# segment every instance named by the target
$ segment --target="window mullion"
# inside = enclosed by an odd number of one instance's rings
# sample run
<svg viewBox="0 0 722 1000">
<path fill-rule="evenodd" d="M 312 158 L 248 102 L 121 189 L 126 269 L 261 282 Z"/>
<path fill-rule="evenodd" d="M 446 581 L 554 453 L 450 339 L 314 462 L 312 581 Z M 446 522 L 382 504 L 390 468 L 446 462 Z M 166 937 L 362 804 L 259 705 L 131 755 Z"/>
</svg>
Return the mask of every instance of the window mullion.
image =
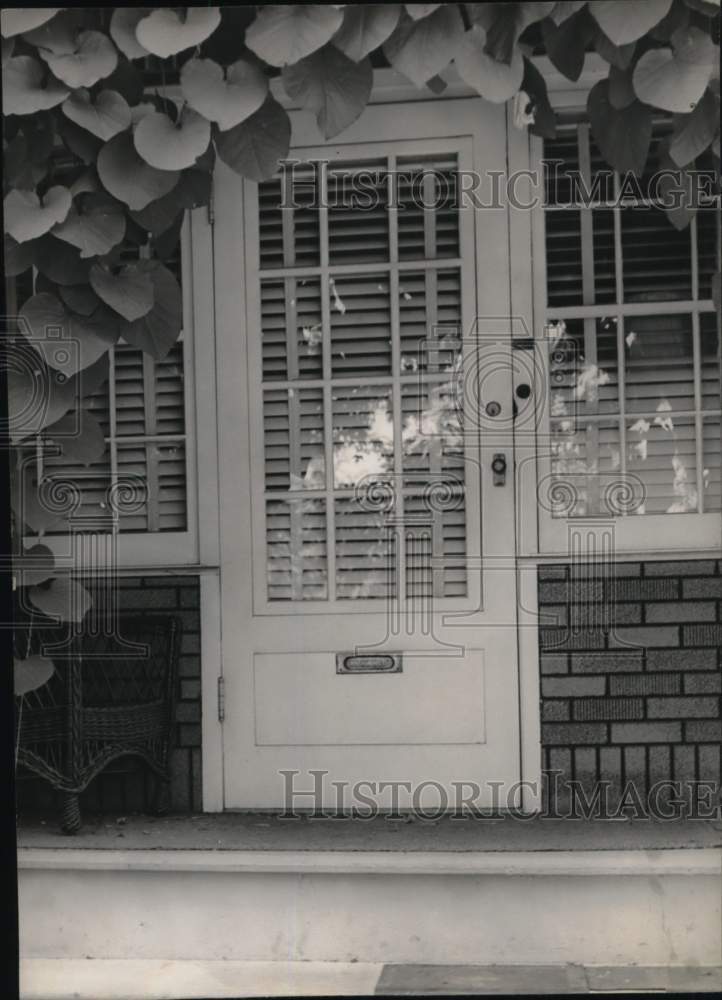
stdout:
<svg viewBox="0 0 722 1000">
<path fill-rule="evenodd" d="M 324 425 L 324 454 L 326 485 L 325 493 L 326 507 L 326 533 L 327 577 L 328 599 L 333 602 L 336 598 L 336 566 L 334 486 L 335 482 L 333 424 L 332 354 L 330 300 L 329 241 L 328 214 L 328 186 L 327 163 L 321 160 L 318 165 L 319 175 L 320 286 L 322 330 L 323 397 Z"/>
<path fill-rule="evenodd" d="M 581 207 L 580 212 L 580 224 L 582 267 L 582 300 L 584 305 L 593 305 L 595 301 L 595 285 L 592 207 Z M 599 449 L 599 434 L 597 424 L 592 424 L 585 427 L 587 466 L 591 474 L 587 476 L 587 512 L 597 514 L 600 509 Z M 586 190 L 591 190 L 591 161 L 589 141 L 589 126 L 581 123 L 577 132 L 578 154 L 580 170 Z M 598 360 L 596 322 L 594 318 L 584 318 L 584 346 L 585 364 L 596 366 Z M 598 413 L 598 393 L 595 387 L 592 398 L 587 397 L 587 413 L 592 414 Z M 618 358 L 618 367 L 622 359 Z"/>
<path fill-rule="evenodd" d="M 147 515 L 147 530 L 151 532 L 160 530 L 159 461 L 158 457 L 159 453 L 158 444 L 145 441 L 146 465 L 147 497 L 146 503 Z M 155 435 L 157 431 L 156 399 L 155 390 L 155 368 L 153 359 L 144 352 L 142 357 L 143 371 L 143 404 L 145 419 L 145 435 Z"/>
<path fill-rule="evenodd" d="M 406 539 L 404 517 L 403 480 L 402 403 L 400 377 L 401 372 L 400 299 L 398 220 L 398 197 L 394 186 L 396 182 L 397 161 L 395 154 L 390 154 L 388 160 L 387 183 L 390 274 L 390 319 L 391 323 L 392 397 L 394 452 L 394 522 L 396 527 L 394 535 L 395 552 L 396 596 L 399 608 L 404 604 L 406 592 Z"/>
<path fill-rule="evenodd" d="M 615 286 L 616 312 L 617 372 L 619 413 L 620 455 L 620 474 L 623 480 L 627 471 L 626 387 L 626 361 L 624 331 L 624 313 L 623 309 L 624 295 L 621 217 L 621 209 L 619 204 L 620 182 L 619 175 L 616 171 L 614 175 L 615 203 L 613 210 L 614 232 Z"/>
<path fill-rule="evenodd" d="M 701 340 L 700 333 L 700 318 L 697 306 L 699 299 L 699 267 L 697 237 L 697 218 L 693 217 L 690 224 L 691 265 L 692 277 L 692 293 L 695 304 L 692 315 L 693 367 L 695 414 L 695 455 L 696 467 L 697 513 L 704 514 L 704 460 L 703 437 L 702 402 Z"/>
</svg>

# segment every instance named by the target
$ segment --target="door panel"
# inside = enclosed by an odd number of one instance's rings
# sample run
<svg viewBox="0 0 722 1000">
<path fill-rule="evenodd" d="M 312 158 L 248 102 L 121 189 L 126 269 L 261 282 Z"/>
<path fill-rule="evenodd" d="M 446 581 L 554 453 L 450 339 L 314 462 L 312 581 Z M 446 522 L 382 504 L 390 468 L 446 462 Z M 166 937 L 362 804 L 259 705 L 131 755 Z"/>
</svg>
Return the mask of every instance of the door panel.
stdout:
<svg viewBox="0 0 722 1000">
<path fill-rule="evenodd" d="M 519 756 L 511 373 L 506 332 L 509 292 L 505 210 L 458 208 L 467 179 L 489 190 L 489 172 L 505 169 L 505 118 L 502 110 L 473 100 L 369 108 L 340 144 L 320 143 L 307 115 L 294 115 L 294 169 L 263 185 L 245 184 L 220 164 L 217 177 L 216 275 L 219 346 L 223 627 L 225 797 L 227 808 L 283 808 L 286 770 L 329 772 L 324 806 L 340 802 L 331 782 L 432 781 L 448 789 L 456 781 L 511 783 L 519 779 Z M 494 484 L 489 465 L 501 450 L 511 471 L 505 483 Z M 393 663 L 395 670 L 337 669 L 353 654 L 355 668 Z M 351 786 L 344 792 L 343 807 L 352 806 L 358 796 Z"/>
</svg>

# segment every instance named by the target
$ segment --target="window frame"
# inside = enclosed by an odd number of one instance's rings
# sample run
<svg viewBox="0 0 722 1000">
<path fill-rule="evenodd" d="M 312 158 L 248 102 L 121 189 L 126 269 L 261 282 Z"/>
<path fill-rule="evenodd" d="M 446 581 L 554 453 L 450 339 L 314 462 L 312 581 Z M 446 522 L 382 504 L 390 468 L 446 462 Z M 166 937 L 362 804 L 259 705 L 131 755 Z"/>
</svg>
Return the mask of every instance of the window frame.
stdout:
<svg viewBox="0 0 722 1000">
<path fill-rule="evenodd" d="M 620 516 L 554 517 L 538 503 L 538 490 L 551 474 L 549 447 L 551 428 L 549 399 L 546 390 L 537 414 L 537 428 L 533 459 L 521 471 L 519 496 L 523 499 L 533 489 L 537 500 L 535 513 L 519 510 L 521 548 L 520 555 L 537 555 L 557 558 L 569 556 L 572 537 L 583 531 L 599 535 L 611 533 L 615 550 L 626 555 L 637 554 L 661 558 L 682 553 L 718 553 L 722 548 L 722 512 Z M 546 315 L 556 318 L 610 316 L 617 317 L 618 338 L 622 336 L 621 319 L 629 315 L 679 314 L 689 316 L 693 326 L 693 335 L 699 344 L 699 315 L 715 311 L 712 299 L 694 299 L 697 288 L 692 289 L 693 299 L 662 302 L 625 303 L 617 298 L 611 303 L 594 306 L 547 306 L 544 188 L 541 170 L 543 139 L 528 135 L 526 151 L 512 142 L 519 150 L 515 162 L 523 169 L 525 164 L 539 180 L 530 222 L 531 258 L 531 297 L 528 314 L 533 317 L 535 354 L 545 391 L 549 385 L 549 362 L 545 329 Z M 589 88 L 602 77 L 595 59 L 576 84 L 555 78 L 550 89 L 550 99 L 555 111 L 584 112 Z M 694 394 L 700 393 L 699 365 L 695 365 Z M 694 222 L 690 237 L 690 253 L 697 255 L 692 246 L 695 235 Z M 694 419 L 701 429 L 703 417 L 699 412 Z M 619 264 L 615 254 L 615 270 L 620 283 Z M 623 365 L 624 355 L 619 353 L 618 365 Z"/>
</svg>

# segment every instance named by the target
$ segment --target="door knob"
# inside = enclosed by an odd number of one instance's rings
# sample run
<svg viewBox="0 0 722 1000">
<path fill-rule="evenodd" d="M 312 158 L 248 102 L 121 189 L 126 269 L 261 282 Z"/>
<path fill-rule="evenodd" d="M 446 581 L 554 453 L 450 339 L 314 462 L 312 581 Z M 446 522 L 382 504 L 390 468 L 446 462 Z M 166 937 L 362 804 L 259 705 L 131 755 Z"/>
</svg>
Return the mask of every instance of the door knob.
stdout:
<svg viewBox="0 0 722 1000">
<path fill-rule="evenodd" d="M 505 485 L 507 464 L 506 461 L 506 456 L 502 453 L 495 453 L 492 458 L 491 467 L 493 475 L 493 486 L 501 486 Z"/>
</svg>

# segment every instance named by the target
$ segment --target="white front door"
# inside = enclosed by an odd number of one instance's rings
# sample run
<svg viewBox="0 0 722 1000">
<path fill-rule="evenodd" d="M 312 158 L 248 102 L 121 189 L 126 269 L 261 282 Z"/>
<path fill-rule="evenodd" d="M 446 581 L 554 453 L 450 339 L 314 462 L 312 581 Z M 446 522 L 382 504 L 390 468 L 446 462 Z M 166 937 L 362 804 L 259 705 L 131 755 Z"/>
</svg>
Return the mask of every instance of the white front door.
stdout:
<svg viewBox="0 0 722 1000">
<path fill-rule="evenodd" d="M 349 808 L 365 804 L 454 808 L 464 795 L 488 807 L 502 784 L 501 806 L 518 806 L 505 792 L 520 776 L 511 376 L 508 341 L 509 279 L 506 209 L 471 207 L 470 198 L 493 201 L 494 172 L 505 172 L 505 109 L 467 99 L 370 107 L 339 141 L 323 143 L 309 114 L 293 114 L 293 166 L 261 185 L 244 182 L 221 164 L 217 173 L 215 258 L 219 385 L 225 808 Z M 494 457 L 506 459 L 508 473 L 491 471 Z"/>
</svg>

